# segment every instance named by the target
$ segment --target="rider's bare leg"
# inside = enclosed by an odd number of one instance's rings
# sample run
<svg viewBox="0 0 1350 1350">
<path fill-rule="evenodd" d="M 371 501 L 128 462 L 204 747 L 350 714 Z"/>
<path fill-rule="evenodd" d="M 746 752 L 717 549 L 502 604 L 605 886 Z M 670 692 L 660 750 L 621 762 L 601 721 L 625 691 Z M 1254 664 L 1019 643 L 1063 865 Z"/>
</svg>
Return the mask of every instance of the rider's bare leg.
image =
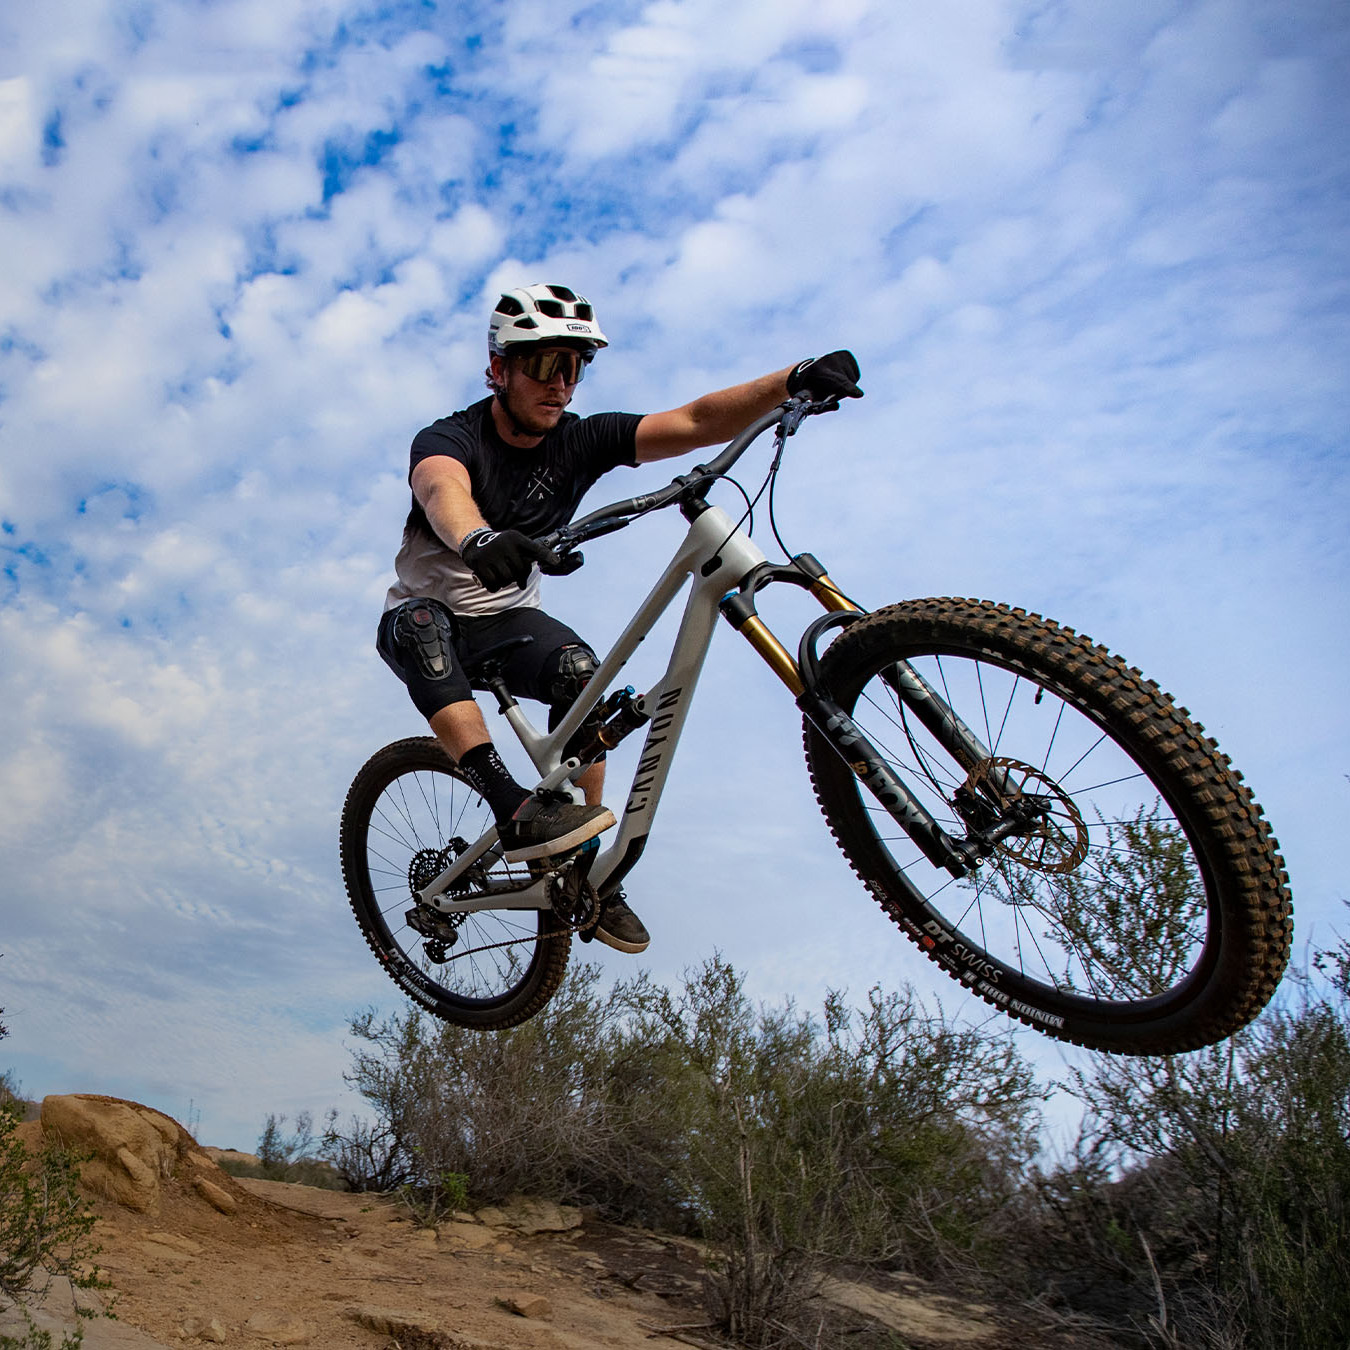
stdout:
<svg viewBox="0 0 1350 1350">
<path fill-rule="evenodd" d="M 578 785 L 583 791 L 586 804 L 597 805 L 602 803 L 605 774 L 605 761 L 598 761 L 587 768 L 576 780 Z"/>
<path fill-rule="evenodd" d="M 443 748 L 453 761 L 459 762 L 465 752 L 492 740 L 480 708 L 474 700 L 469 699 L 448 705 L 432 715 L 429 721 L 432 730 Z"/>
</svg>

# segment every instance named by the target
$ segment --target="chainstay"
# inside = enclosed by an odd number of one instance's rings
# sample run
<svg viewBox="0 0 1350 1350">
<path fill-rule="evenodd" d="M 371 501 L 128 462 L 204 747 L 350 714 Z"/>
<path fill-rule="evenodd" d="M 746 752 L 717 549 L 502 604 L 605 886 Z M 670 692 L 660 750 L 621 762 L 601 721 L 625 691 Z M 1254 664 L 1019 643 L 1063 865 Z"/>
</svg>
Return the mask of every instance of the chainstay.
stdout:
<svg viewBox="0 0 1350 1350">
<path fill-rule="evenodd" d="M 446 964 L 474 955 L 489 951 L 527 943 L 537 943 L 575 935 L 594 925 L 598 921 L 601 904 L 598 892 L 592 887 L 595 898 L 586 917 L 578 923 L 547 933 L 505 940 L 467 949 L 455 953 Z"/>
</svg>

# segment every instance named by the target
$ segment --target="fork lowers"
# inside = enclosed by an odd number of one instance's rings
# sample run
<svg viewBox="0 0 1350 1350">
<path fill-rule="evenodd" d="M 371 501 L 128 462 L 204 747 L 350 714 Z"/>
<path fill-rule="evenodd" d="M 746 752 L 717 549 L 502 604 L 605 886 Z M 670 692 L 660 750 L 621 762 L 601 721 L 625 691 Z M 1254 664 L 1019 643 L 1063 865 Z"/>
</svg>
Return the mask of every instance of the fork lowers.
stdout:
<svg viewBox="0 0 1350 1350">
<path fill-rule="evenodd" d="M 886 759 L 847 712 L 818 687 L 802 692 L 796 701 L 798 706 L 824 742 L 832 747 L 860 784 L 922 851 L 930 863 L 947 871 L 954 877 L 964 877 L 976 858 L 966 846 L 948 834 L 892 770 Z"/>
</svg>

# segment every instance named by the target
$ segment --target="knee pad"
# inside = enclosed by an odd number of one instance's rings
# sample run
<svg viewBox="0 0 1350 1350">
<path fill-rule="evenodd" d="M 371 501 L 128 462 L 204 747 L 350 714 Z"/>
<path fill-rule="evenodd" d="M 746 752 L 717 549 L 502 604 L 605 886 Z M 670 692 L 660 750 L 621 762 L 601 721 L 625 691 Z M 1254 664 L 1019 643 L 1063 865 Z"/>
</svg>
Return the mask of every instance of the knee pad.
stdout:
<svg viewBox="0 0 1350 1350">
<path fill-rule="evenodd" d="M 590 682 L 597 668 L 596 658 L 588 647 L 577 645 L 571 645 L 561 649 L 551 657 L 545 669 L 544 681 L 549 703 L 549 730 L 556 728 L 582 689 Z M 601 720 L 598 707 L 588 715 L 562 752 L 565 759 L 578 747 L 591 739 Z"/>
<path fill-rule="evenodd" d="M 456 670 L 454 651 L 454 629 L 452 616 L 439 602 L 427 600 L 414 600 L 405 603 L 396 615 L 393 632 L 394 644 L 405 661 L 410 661 L 424 679 L 435 681 L 449 678 Z"/>
<path fill-rule="evenodd" d="M 561 714 L 567 709 L 593 677 L 597 668 L 596 656 L 584 645 L 569 645 L 558 650 L 549 660 L 544 675 L 548 703 Z"/>
</svg>

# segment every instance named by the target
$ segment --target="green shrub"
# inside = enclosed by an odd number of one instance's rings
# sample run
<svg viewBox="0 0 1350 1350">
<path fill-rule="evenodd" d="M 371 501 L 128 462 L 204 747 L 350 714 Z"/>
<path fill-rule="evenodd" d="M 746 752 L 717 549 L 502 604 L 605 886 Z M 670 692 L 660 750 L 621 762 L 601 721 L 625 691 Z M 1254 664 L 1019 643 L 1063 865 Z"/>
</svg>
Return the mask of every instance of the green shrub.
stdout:
<svg viewBox="0 0 1350 1350">
<path fill-rule="evenodd" d="M 796 1344 L 823 1274 L 842 1263 L 909 1264 L 946 1272 L 975 1263 L 1019 1182 L 1035 1139 L 1037 1090 L 1006 1035 L 961 1031 L 923 1009 L 910 994 L 871 994 L 864 1010 L 849 1010 L 840 996 L 827 999 L 823 1019 L 751 1005 L 738 972 L 716 958 L 691 974 L 674 994 L 639 976 L 600 995 L 596 967 L 575 966 L 548 1007 L 524 1026 L 490 1036 L 431 1021 L 413 1008 L 379 1021 L 370 1013 L 355 1018 L 352 1082 L 378 1114 L 365 1136 L 387 1140 L 384 1164 L 421 1221 L 433 1223 L 466 1200 L 492 1204 L 518 1191 L 591 1207 L 613 1221 L 703 1236 L 721 1253 L 709 1279 L 713 1311 L 727 1332 L 747 1345 Z M 346 1131 L 341 1146 L 354 1150 L 355 1130 Z"/>
<path fill-rule="evenodd" d="M 1041 1269 L 1071 1303 L 1155 1345 L 1265 1350 L 1343 1347 L 1350 1322 L 1350 997 L 1343 977 L 1327 986 L 1297 974 L 1289 997 L 1228 1043 L 1189 1055 L 1123 1062 L 1099 1056 L 1073 1083 L 1091 1114 L 1073 1159 L 1040 1181 L 1036 1250 L 1046 1260 Z"/>
<path fill-rule="evenodd" d="M 15 1082 L 7 1072 L 0 1081 L 4 1091 L 0 1093 L 0 1297 L 22 1309 L 29 1328 L 23 1337 L 0 1336 L 0 1350 L 51 1350 L 51 1335 L 36 1328 L 26 1308 L 43 1300 L 54 1276 L 68 1277 L 75 1288 L 88 1290 L 108 1287 L 91 1263 L 98 1250 L 90 1239 L 94 1218 L 78 1189 L 80 1159 L 65 1148 L 50 1143 L 32 1155 L 16 1133 L 24 1112 Z M 74 1350 L 83 1340 L 82 1328 L 62 1337 L 60 1350 Z M 0 1024 L 0 1038 L 6 1029 Z"/>
<path fill-rule="evenodd" d="M 421 1183 L 405 1183 L 397 1192 L 400 1200 L 420 1227 L 432 1229 L 456 1212 L 466 1210 L 469 1204 L 468 1177 L 460 1173 L 443 1171 Z"/>
<path fill-rule="evenodd" d="M 711 1286 L 713 1309 L 730 1335 L 744 1345 L 815 1344 L 822 1333 L 811 1301 L 830 1272 L 851 1264 L 969 1269 L 988 1225 L 1015 1191 L 1034 1141 L 1035 1103 L 1040 1096 L 1006 1036 L 954 1030 L 943 1018 L 927 1013 L 911 993 L 870 993 L 866 1009 L 850 1011 L 838 994 L 826 999 L 823 1025 L 789 1006 L 770 1010 L 751 1005 L 735 970 L 716 957 L 687 978 L 676 994 L 640 978 L 618 988 L 614 996 L 634 1011 L 631 1038 L 658 1054 L 663 1117 L 678 1124 L 677 1140 L 661 1161 L 680 1182 L 702 1234 L 722 1252 Z"/>
<path fill-rule="evenodd" d="M 524 1026 L 486 1035 L 429 1019 L 413 1007 L 380 1020 L 367 1013 L 352 1019 L 353 1068 L 348 1078 L 378 1114 L 366 1135 L 384 1138 L 383 1171 L 428 1197 L 443 1175 L 463 1176 L 476 1204 L 494 1204 L 519 1191 L 594 1207 L 615 1221 L 679 1230 L 688 1226 L 680 1194 L 657 1160 L 671 1144 L 671 1128 L 653 1095 L 654 1069 L 650 1054 L 625 1035 L 619 1007 L 598 993 L 599 968 L 576 964 L 548 1005 Z M 352 1129 L 334 1135 L 325 1157 L 360 1155 L 360 1132 Z"/>
</svg>

